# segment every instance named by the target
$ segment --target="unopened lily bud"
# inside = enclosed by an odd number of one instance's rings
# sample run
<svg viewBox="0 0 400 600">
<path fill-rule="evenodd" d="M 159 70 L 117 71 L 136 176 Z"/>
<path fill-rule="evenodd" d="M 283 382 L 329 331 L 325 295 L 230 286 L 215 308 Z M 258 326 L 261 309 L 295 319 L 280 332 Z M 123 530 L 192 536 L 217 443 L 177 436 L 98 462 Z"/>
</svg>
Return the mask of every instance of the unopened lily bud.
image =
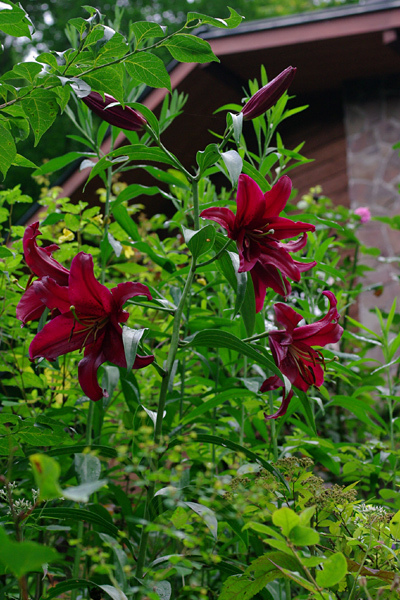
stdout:
<svg viewBox="0 0 400 600">
<path fill-rule="evenodd" d="M 137 111 L 129 107 L 122 107 L 121 105 L 117 105 L 107 108 L 111 104 L 118 102 L 115 98 L 108 94 L 104 94 L 105 99 L 103 100 L 102 95 L 93 91 L 88 95 L 80 99 L 97 115 L 110 124 L 129 131 L 140 131 L 147 123 L 146 119 Z"/>
<path fill-rule="evenodd" d="M 242 112 L 244 120 L 251 120 L 263 114 L 274 105 L 289 87 L 294 78 L 296 71 L 295 67 L 290 66 L 283 71 L 275 78 L 253 95 L 244 106 L 241 112 Z"/>
</svg>

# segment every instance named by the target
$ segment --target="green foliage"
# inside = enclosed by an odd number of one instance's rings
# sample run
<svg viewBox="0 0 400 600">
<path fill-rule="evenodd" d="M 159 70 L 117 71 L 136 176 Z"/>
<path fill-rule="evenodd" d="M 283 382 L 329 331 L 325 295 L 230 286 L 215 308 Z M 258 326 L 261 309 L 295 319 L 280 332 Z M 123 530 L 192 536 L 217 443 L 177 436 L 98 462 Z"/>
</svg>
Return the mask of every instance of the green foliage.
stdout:
<svg viewBox="0 0 400 600">
<path fill-rule="evenodd" d="M 286 302 L 311 325 L 327 312 L 323 290 L 334 291 L 345 331 L 340 343 L 318 350 L 324 370 L 324 384 L 302 392 L 279 371 L 267 342 L 270 330 L 276 329 L 272 307 L 281 298 L 269 288 L 263 310 L 256 314 L 253 279 L 240 269 L 239 246 L 213 223 L 199 219 L 200 210 L 212 207 L 236 208 L 234 188 L 241 172 L 250 174 L 266 193 L 281 175 L 308 162 L 300 148 L 287 149 L 277 131 L 281 122 L 305 108 L 287 108 L 287 93 L 264 116 L 253 120 L 255 146 L 248 146 L 241 127 L 240 106 L 228 108 L 225 137 L 197 152 L 197 166 L 188 171 L 163 144 L 160 136 L 180 112 L 186 99 L 175 92 L 163 102 L 159 118 L 136 102 L 139 83 L 169 88 L 169 78 L 154 49 L 163 47 L 181 60 L 215 60 L 207 44 L 189 32 L 200 24 L 234 28 L 241 20 L 233 9 L 225 20 L 191 11 L 178 33 L 169 34 L 159 24 L 141 20 L 124 36 L 114 24 L 106 24 L 97 9 L 88 7 L 89 18 L 75 16 L 68 24 L 70 47 L 61 53 L 43 52 L 35 62 L 21 63 L 2 76 L 0 89 L 4 102 L 0 125 L 6 148 L 0 159 L 3 176 L 11 164 L 34 168 L 16 149 L 31 128 L 37 142 L 64 109 L 81 150 L 67 153 L 34 170 L 42 188 L 39 247 L 53 246 L 54 258 L 68 269 L 78 251 L 93 255 L 96 277 L 109 289 L 133 280 L 147 284 L 153 300 L 135 297 L 126 302 L 127 320 L 120 332 L 127 365 L 119 356 L 100 370 L 103 398 L 94 404 L 82 393 L 77 376 L 81 350 L 33 363 L 27 354 L 32 339 L 55 315 L 49 310 L 22 329 L 15 316 L 16 307 L 35 276 L 23 261 L 24 226 L 13 226 L 13 212 L 34 202 L 17 187 L 0 190 L 1 387 L 0 438 L 0 596 L 16 598 L 98 597 L 100 593 L 116 600 L 257 599 L 310 598 L 345 600 L 397 597 L 400 531 L 398 424 L 400 321 L 395 300 L 389 312 L 375 311 L 380 330 L 372 330 L 349 314 L 364 289 L 365 258 L 377 252 L 358 241 L 359 218 L 347 207 L 334 207 L 318 187 L 286 206 L 285 216 L 316 225 L 305 247 L 296 252 L 296 261 L 319 263 L 300 278 Z M 105 157 L 99 152 L 109 124 L 98 125 L 78 96 L 91 84 L 144 114 L 149 126 L 140 132 L 126 132 L 130 143 L 120 149 L 114 146 L 119 130 L 111 127 L 111 149 Z M 73 163 L 78 158 L 91 179 L 99 173 L 104 183 L 95 206 L 61 197 L 61 189 L 50 188 L 46 176 Z M 283 389 L 260 394 L 261 382 L 274 375 L 282 379 L 285 395 L 294 392 L 286 414 L 275 421 L 264 419 L 281 405 Z M 25 25 L 25 11 L 9 2 L 10 9 L 0 9 L 0 25 L 7 27 L 5 16 L 12 16 L 15 37 Z M 146 218 L 140 196 L 166 201 L 170 217 L 159 214 Z M 145 168 L 150 184 L 125 184 L 124 173 L 129 169 Z M 137 355 L 156 355 L 152 365 L 134 372 L 131 368 Z M 250 95 L 268 80 L 263 68 L 260 82 L 250 82 Z M 388 223 L 398 230 L 397 217 Z"/>
</svg>

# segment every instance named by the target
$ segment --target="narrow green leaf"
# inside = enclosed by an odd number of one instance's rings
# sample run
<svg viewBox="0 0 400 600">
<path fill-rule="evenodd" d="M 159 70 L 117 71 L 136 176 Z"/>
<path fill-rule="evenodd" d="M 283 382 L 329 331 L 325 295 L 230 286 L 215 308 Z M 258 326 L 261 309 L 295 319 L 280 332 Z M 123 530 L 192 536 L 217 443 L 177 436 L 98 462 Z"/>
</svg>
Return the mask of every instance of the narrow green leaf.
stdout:
<svg viewBox="0 0 400 600">
<path fill-rule="evenodd" d="M 203 346 L 215 348 L 227 348 L 243 355 L 247 356 L 265 368 L 271 371 L 282 379 L 286 379 L 275 365 L 274 361 L 266 357 L 255 349 L 253 346 L 243 341 L 239 338 L 228 332 L 210 329 L 206 329 L 196 333 L 185 340 L 187 345 L 196 347 Z"/>
<path fill-rule="evenodd" d="M 59 520 L 70 519 L 80 522 L 81 521 L 93 524 L 101 527 L 102 532 L 108 533 L 114 537 L 118 537 L 118 528 L 109 521 L 96 513 L 85 509 L 64 507 L 54 508 L 42 507 L 44 508 L 36 509 L 32 513 L 44 519 L 55 519 Z"/>
<path fill-rule="evenodd" d="M 33 174 L 33 176 L 43 175 L 54 172 L 65 167 L 70 164 L 81 158 L 91 158 L 97 156 L 93 153 L 87 152 L 77 152 L 73 151 L 52 159 L 45 163 L 37 169 Z"/>
<path fill-rule="evenodd" d="M 311 402 L 306 393 L 296 388 L 296 394 L 300 400 L 302 405 L 308 426 L 311 428 L 315 435 L 317 435 L 317 433 L 314 415 L 311 404 Z"/>
<path fill-rule="evenodd" d="M 105 171 L 112 163 L 112 160 L 119 159 L 119 162 L 126 157 L 126 160 L 135 160 L 147 162 L 148 161 L 159 162 L 171 165 L 174 164 L 173 160 L 162 151 L 161 149 L 153 147 L 149 148 L 143 144 L 135 144 L 128 146 L 124 146 L 113 151 L 98 161 L 91 171 L 88 180 L 89 181 L 94 177 Z"/>
</svg>

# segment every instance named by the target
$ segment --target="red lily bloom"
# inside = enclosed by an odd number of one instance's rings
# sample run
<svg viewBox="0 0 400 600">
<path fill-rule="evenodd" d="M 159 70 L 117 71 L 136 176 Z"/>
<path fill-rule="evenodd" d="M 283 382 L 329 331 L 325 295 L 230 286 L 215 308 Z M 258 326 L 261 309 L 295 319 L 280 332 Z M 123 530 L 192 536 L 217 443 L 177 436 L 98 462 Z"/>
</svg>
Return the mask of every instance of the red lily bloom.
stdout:
<svg viewBox="0 0 400 600">
<path fill-rule="evenodd" d="M 256 312 L 262 311 L 267 287 L 286 297 L 292 290 L 287 277 L 299 282 L 302 272 L 311 269 L 317 262 L 301 263 L 293 259 L 289 253 L 303 248 L 307 240 L 306 232 L 316 230 L 313 225 L 301 222 L 296 222 L 277 216 L 285 207 L 291 192 L 291 179 L 286 176 L 281 177 L 271 190 L 263 194 L 256 182 L 249 176 L 242 174 L 239 178 L 237 196 L 237 210 L 236 215 L 228 208 L 211 208 L 203 210 L 200 216 L 215 221 L 227 230 L 228 237 L 236 241 L 240 259 L 239 272 L 250 271 L 254 286 L 256 301 Z M 294 241 L 283 243 L 283 239 L 294 237 L 301 233 L 302 237 Z"/>
<path fill-rule="evenodd" d="M 86 96 L 81 98 L 82 100 L 91 110 L 105 121 L 113 125 L 126 130 L 135 131 L 141 131 L 148 121 L 137 111 L 129 107 L 123 107 L 120 105 L 115 105 L 108 109 L 107 107 L 111 104 L 118 102 L 115 98 L 108 94 L 104 94 L 104 101 L 102 95 L 97 92 L 92 91 Z"/>
<path fill-rule="evenodd" d="M 274 307 L 277 321 L 286 327 L 282 330 L 272 331 L 269 335 L 269 343 L 274 360 L 281 372 L 290 380 L 291 384 L 303 391 L 307 391 L 310 386 L 314 385 L 318 387 L 324 382 L 324 358 L 321 352 L 311 346 L 323 346 L 327 344 L 336 342 L 342 337 L 343 329 L 338 323 L 339 314 L 336 308 L 337 300 L 332 292 L 324 291 L 323 294 L 328 298 L 330 305 L 328 312 L 323 318 L 313 324 L 296 327 L 303 317 L 284 303 L 276 303 Z M 274 375 L 263 382 L 259 391 L 263 392 L 276 389 L 285 385 L 278 376 Z M 288 406 L 293 395 L 291 390 L 286 398 L 284 394 L 281 406 L 275 414 L 266 416 L 266 419 L 278 418 L 286 413 Z"/>
<path fill-rule="evenodd" d="M 247 102 L 242 109 L 243 119 L 246 120 L 251 120 L 263 114 L 274 105 L 289 87 L 293 80 L 296 72 L 296 68 L 289 66 L 276 77 L 254 94 Z"/>
<path fill-rule="evenodd" d="M 60 286 L 68 286 L 69 270 L 64 267 L 52 257 L 52 253 L 60 248 L 55 244 L 44 247 L 38 247 L 36 239 L 41 233 L 39 230 L 39 222 L 36 222 L 26 228 L 23 239 L 23 247 L 25 260 L 33 275 L 36 275 L 40 279 L 46 276 L 50 277 Z M 29 286 L 26 290 L 17 306 L 16 312 L 17 318 L 25 324 L 27 321 L 39 319 L 45 309 L 45 305 L 35 291 L 33 286 Z"/>
<path fill-rule="evenodd" d="M 34 338 L 29 349 L 30 360 L 42 357 L 52 361 L 59 356 L 75 350 L 85 348 L 84 355 L 78 366 L 78 374 L 79 382 L 86 396 L 95 401 L 100 400 L 104 394 L 97 381 L 97 371 L 100 365 L 107 361 L 126 368 L 126 362 L 122 338 L 122 329 L 119 324 L 127 321 L 129 314 L 122 309 L 124 303 L 133 296 L 143 295 L 151 300 L 151 295 L 146 285 L 130 282 L 122 283 L 110 290 L 96 280 L 93 271 L 93 260 L 91 255 L 81 252 L 72 260 L 68 287 L 59 286 L 51 277 L 44 277 L 32 284 L 35 292 L 46 306 L 51 309 L 56 308 L 62 313 L 50 321 Z M 141 356 L 137 355 L 133 367 L 137 369 L 147 366 L 154 360 L 154 356 Z"/>
</svg>

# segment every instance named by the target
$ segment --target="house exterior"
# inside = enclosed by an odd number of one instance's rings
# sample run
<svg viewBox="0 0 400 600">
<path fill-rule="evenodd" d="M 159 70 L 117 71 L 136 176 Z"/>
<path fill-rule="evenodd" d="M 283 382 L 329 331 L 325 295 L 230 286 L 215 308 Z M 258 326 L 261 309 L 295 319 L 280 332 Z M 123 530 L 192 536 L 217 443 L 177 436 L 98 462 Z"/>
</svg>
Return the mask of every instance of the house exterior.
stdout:
<svg viewBox="0 0 400 600">
<path fill-rule="evenodd" d="M 298 68 L 289 92 L 297 96 L 290 106 L 309 105 L 308 110 L 291 118 L 281 132 L 286 147 L 291 148 L 306 140 L 302 153 L 315 161 L 290 172 L 299 197 L 317 184 L 321 185 L 324 193 L 335 202 L 355 208 L 366 205 L 374 217 L 399 214 L 400 159 L 392 144 L 400 141 L 400 0 L 365 1 L 360 4 L 241 24 L 237 29 L 204 31 L 199 34 L 209 41 L 220 62 L 204 65 L 180 64 L 171 69 L 172 87 L 189 95 L 184 113 L 164 135 L 164 143 L 189 167 L 195 163 L 195 152 L 215 140 L 208 130 L 222 133 L 225 123 L 224 113 L 213 114 L 223 104 L 241 101 L 248 79 L 259 78 L 260 66 L 264 65 L 270 79 L 290 65 Z M 369 283 L 382 282 L 385 288 L 380 298 L 371 291 L 362 295 L 358 316 L 365 325 L 373 327 L 376 318 L 368 311 L 375 306 L 387 311 L 399 292 L 399 263 L 374 260 L 370 263 L 378 269 L 370 275 Z M 384 224 L 377 222 L 368 222 L 360 230 L 361 241 L 381 248 L 381 259 L 400 256 L 400 236 Z M 89 172 L 85 171 L 73 173 L 63 184 L 64 195 L 74 198 L 81 190 Z M 141 101 L 156 112 L 167 90 L 153 90 Z M 91 182 L 86 191 L 95 190 L 98 184 Z"/>
</svg>

